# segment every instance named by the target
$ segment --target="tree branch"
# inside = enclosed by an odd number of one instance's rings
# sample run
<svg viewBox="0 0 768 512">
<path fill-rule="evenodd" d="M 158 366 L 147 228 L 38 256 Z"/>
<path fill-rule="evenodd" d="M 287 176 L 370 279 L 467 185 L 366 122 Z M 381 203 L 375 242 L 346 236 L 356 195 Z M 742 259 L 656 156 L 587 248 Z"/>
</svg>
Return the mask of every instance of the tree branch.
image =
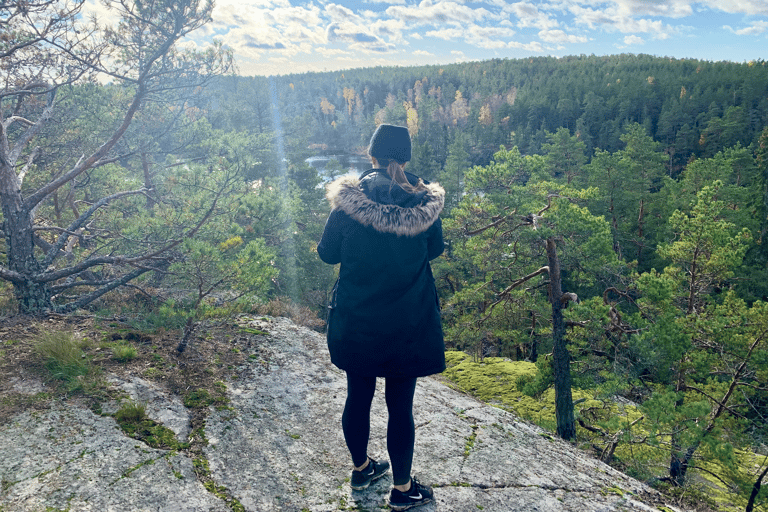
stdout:
<svg viewBox="0 0 768 512">
<path fill-rule="evenodd" d="M 131 104 L 123 119 L 121 126 L 115 131 L 110 139 L 106 142 L 95 152 L 91 156 L 84 160 L 81 159 L 73 169 L 45 185 L 24 200 L 25 207 L 30 210 L 51 193 L 86 170 L 94 166 L 94 164 L 106 155 L 128 129 L 135 114 L 138 110 L 145 94 L 143 87 L 140 87 L 135 95 Z"/>
<path fill-rule="evenodd" d="M 487 230 L 498 226 L 502 224 L 508 220 L 514 213 L 502 217 L 498 219 L 490 224 L 472 231 L 467 231 L 465 226 L 465 234 L 468 236 L 473 236 L 481 233 Z"/>
<path fill-rule="evenodd" d="M 85 222 L 89 218 L 100 208 L 108 204 L 114 200 L 125 196 L 145 193 L 146 189 L 142 188 L 137 190 L 119 192 L 102 198 L 95 203 L 77 219 L 65 230 L 63 230 L 56 243 L 47 253 L 45 258 L 42 264 L 42 268 L 47 268 L 54 262 L 59 252 L 65 245 L 70 236 L 74 235 L 77 231 Z"/>
<path fill-rule="evenodd" d="M 92 302 L 110 291 L 119 287 L 125 284 L 150 270 L 147 268 L 136 268 L 135 270 L 97 290 L 87 295 L 81 297 L 77 300 L 61 306 L 54 307 L 52 311 L 59 313 L 69 313 Z"/>
<path fill-rule="evenodd" d="M 0 278 L 15 283 L 24 283 L 26 280 L 24 276 L 14 271 L 8 269 L 4 267 L 0 266 Z"/>
<path fill-rule="evenodd" d="M 37 121 L 31 125 L 19 139 L 11 150 L 8 156 L 8 160 L 13 166 L 20 157 L 24 149 L 29 142 L 41 129 L 51 115 L 55 104 L 55 97 L 56 93 L 55 90 L 50 92 L 47 104 Z"/>
<path fill-rule="evenodd" d="M 497 300 L 490 304 L 487 315 L 480 320 L 481 323 L 488 319 L 492 313 L 493 309 L 505 299 L 514 288 L 541 274 L 549 271 L 549 266 L 544 266 L 536 271 L 513 282 L 497 295 Z"/>
</svg>

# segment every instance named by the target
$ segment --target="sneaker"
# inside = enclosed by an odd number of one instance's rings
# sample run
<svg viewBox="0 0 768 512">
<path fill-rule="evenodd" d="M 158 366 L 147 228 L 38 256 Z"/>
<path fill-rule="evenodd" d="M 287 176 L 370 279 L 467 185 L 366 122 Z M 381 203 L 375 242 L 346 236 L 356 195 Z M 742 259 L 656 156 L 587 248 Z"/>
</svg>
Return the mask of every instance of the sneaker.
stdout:
<svg viewBox="0 0 768 512">
<path fill-rule="evenodd" d="M 420 484 L 413 476 L 411 488 L 408 492 L 403 492 L 393 488 L 390 495 L 389 503 L 392 509 L 396 511 L 402 511 L 428 503 L 433 502 L 433 496 L 431 488 Z"/>
<path fill-rule="evenodd" d="M 369 457 L 369 464 L 361 471 L 353 470 L 351 478 L 351 488 L 354 490 L 362 490 L 366 488 L 374 481 L 384 476 L 389 469 L 390 465 L 387 461 L 379 462 Z"/>
</svg>

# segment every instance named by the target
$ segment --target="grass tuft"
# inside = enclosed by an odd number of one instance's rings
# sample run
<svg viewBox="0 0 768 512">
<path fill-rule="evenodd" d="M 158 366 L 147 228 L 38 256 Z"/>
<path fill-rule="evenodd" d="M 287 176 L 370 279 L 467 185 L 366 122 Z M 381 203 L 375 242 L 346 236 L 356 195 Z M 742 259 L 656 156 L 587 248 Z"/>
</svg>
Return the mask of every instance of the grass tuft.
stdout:
<svg viewBox="0 0 768 512">
<path fill-rule="evenodd" d="M 145 419 L 146 419 L 146 406 L 142 403 L 131 400 L 132 401 L 125 402 L 115 414 L 115 419 L 120 423 L 126 422 L 135 423 L 139 423 Z"/>
<path fill-rule="evenodd" d="M 123 363 L 129 362 L 138 356 L 138 351 L 134 346 L 127 344 L 119 344 L 112 347 L 113 357 L 116 361 Z"/>
<path fill-rule="evenodd" d="M 48 372 L 51 379 L 61 382 L 69 392 L 82 390 L 87 378 L 92 377 L 97 373 L 83 352 L 80 345 L 70 332 L 43 332 L 35 344 L 35 350 Z"/>
<path fill-rule="evenodd" d="M 177 440 L 173 431 L 147 417 L 145 405 L 134 401 L 129 401 L 124 403 L 118 411 L 114 414 L 115 419 L 121 428 L 128 436 L 141 441 L 154 448 L 177 450 L 185 449 L 189 447 L 189 443 L 182 443 Z"/>
</svg>

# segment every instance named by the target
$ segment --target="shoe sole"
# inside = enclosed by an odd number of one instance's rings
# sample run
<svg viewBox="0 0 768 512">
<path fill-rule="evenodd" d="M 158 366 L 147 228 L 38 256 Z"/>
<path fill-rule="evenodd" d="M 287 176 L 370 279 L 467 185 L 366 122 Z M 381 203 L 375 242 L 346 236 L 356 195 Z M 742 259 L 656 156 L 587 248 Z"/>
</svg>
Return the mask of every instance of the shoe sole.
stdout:
<svg viewBox="0 0 768 512">
<path fill-rule="evenodd" d="M 431 498 L 420 501 L 404 505 L 397 505 L 390 502 L 390 507 L 394 510 L 399 512 L 400 511 L 408 510 L 409 509 L 430 503 L 434 500 Z"/>
<path fill-rule="evenodd" d="M 355 490 L 363 490 L 367 488 L 375 481 L 381 478 L 386 475 L 389 469 L 388 467 L 387 470 L 379 474 L 372 477 L 370 481 L 364 485 L 360 486 L 355 486 L 350 484 L 352 489 Z"/>
</svg>

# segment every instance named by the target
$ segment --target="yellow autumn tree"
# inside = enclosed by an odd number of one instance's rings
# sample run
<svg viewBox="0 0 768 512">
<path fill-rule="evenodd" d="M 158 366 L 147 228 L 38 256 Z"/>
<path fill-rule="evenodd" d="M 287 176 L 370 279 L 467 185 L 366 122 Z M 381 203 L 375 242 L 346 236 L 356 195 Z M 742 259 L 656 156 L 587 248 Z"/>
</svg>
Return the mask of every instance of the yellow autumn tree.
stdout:
<svg viewBox="0 0 768 512">
<path fill-rule="evenodd" d="M 454 126 L 464 123 L 467 119 L 470 111 L 467 99 L 464 98 L 460 90 L 456 90 L 455 100 L 451 106 L 451 114 Z"/>
<path fill-rule="evenodd" d="M 324 98 L 321 98 L 321 104 L 320 104 L 322 113 L 327 115 L 331 115 L 335 113 L 335 105 L 333 105 L 326 97 L 322 97 Z"/>
<path fill-rule="evenodd" d="M 343 89 L 343 98 L 347 101 L 348 115 L 352 120 L 355 103 L 355 99 L 356 93 L 354 89 L 345 87 Z"/>
<path fill-rule="evenodd" d="M 409 131 L 412 137 L 418 132 L 418 113 L 411 102 L 405 101 L 403 104 L 406 111 L 407 125 Z"/>
<path fill-rule="evenodd" d="M 491 125 L 493 121 L 493 118 L 490 106 L 486 104 L 481 107 L 478 119 L 479 123 L 485 126 Z"/>
</svg>

